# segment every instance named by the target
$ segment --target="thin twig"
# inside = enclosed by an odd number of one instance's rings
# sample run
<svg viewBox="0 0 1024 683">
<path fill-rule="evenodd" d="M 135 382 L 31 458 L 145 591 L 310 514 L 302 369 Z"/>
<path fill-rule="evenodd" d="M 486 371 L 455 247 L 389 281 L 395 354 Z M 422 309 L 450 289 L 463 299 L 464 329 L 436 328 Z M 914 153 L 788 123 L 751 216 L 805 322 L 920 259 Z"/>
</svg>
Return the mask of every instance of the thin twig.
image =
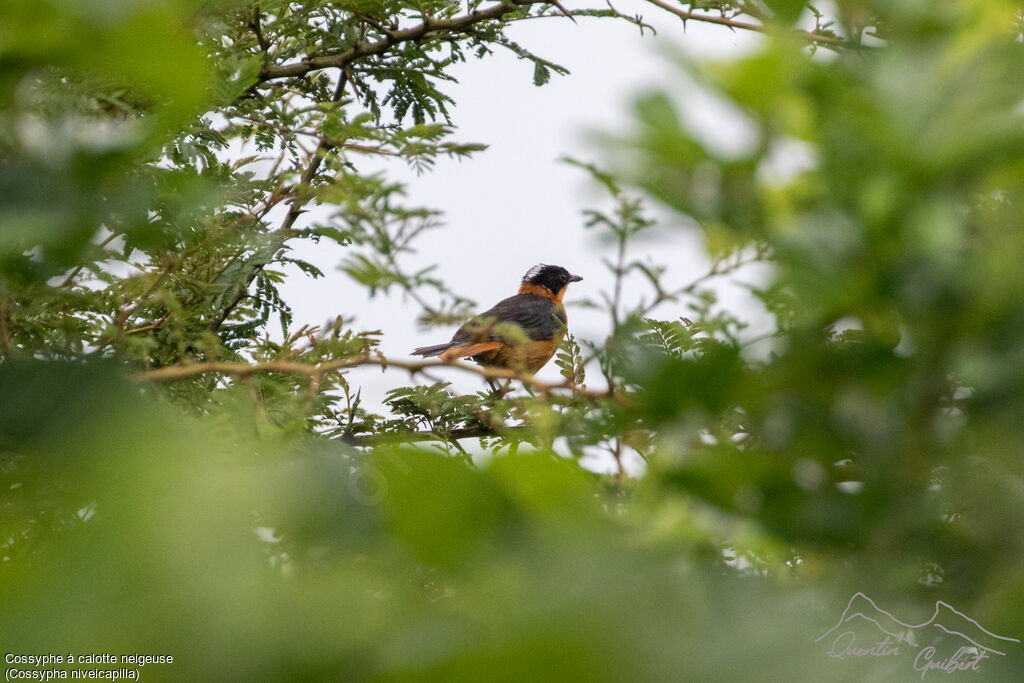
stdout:
<svg viewBox="0 0 1024 683">
<path fill-rule="evenodd" d="M 700 285 L 713 278 L 730 274 L 751 263 L 763 262 L 768 255 L 758 248 L 753 255 L 745 258 L 741 257 L 731 262 L 719 261 L 714 263 L 708 271 L 681 287 L 671 292 L 660 291 L 654 301 L 635 312 L 638 317 L 644 317 L 650 314 L 653 309 L 664 303 L 677 300 L 681 295 L 694 293 Z"/>
<path fill-rule="evenodd" d="M 270 59 L 269 51 L 271 46 L 263 34 L 261 23 L 261 11 L 258 5 L 254 9 L 254 14 L 248 25 L 253 31 L 260 49 L 264 54 L 266 60 Z"/>
<path fill-rule="evenodd" d="M 249 377 L 244 377 L 243 381 L 252 399 L 259 421 L 263 425 L 270 425 L 271 421 L 262 398 L 251 381 Z"/>
<path fill-rule="evenodd" d="M 169 318 L 172 312 L 168 311 L 154 323 L 125 331 L 124 334 L 128 335 L 159 329 Z"/>
<path fill-rule="evenodd" d="M 171 259 L 164 266 L 158 275 L 150 285 L 135 301 L 134 305 L 122 309 L 117 315 L 114 320 L 114 324 L 117 329 L 117 335 L 118 337 L 125 333 L 124 327 L 128 319 L 145 304 L 150 297 L 163 283 L 179 263 L 179 259 Z"/>
<path fill-rule="evenodd" d="M 684 22 L 690 20 L 721 25 L 731 28 L 761 33 L 766 33 L 767 29 L 764 25 L 737 20 L 730 17 L 704 14 L 674 6 L 662 0 L 646 0 L 650 3 L 681 18 Z M 839 37 L 803 30 L 796 30 L 797 35 L 813 43 L 834 48 L 846 48 L 856 46 L 851 42 Z"/>
</svg>

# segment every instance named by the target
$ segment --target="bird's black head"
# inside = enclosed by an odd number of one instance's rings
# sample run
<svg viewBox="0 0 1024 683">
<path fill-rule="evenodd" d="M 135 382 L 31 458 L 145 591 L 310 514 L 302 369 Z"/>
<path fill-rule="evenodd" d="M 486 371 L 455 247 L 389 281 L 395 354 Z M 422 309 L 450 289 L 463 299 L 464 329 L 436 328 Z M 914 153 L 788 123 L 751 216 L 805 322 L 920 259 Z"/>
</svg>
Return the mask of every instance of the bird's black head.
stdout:
<svg viewBox="0 0 1024 683">
<path fill-rule="evenodd" d="M 523 283 L 544 287 L 556 294 L 563 290 L 569 283 L 581 281 L 582 277 L 570 274 L 567 270 L 559 266 L 539 264 L 530 269 L 523 277 Z"/>
</svg>

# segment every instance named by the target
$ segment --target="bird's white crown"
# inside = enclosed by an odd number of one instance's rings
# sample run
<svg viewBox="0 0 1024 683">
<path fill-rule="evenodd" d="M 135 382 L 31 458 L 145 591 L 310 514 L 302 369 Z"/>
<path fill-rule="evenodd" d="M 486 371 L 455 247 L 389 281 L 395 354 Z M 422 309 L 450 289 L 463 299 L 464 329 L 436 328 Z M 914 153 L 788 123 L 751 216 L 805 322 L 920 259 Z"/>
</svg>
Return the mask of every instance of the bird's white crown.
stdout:
<svg viewBox="0 0 1024 683">
<path fill-rule="evenodd" d="M 523 281 L 530 281 L 534 278 L 538 276 L 545 268 L 550 267 L 546 264 L 541 263 L 531 267 L 523 277 Z"/>
</svg>

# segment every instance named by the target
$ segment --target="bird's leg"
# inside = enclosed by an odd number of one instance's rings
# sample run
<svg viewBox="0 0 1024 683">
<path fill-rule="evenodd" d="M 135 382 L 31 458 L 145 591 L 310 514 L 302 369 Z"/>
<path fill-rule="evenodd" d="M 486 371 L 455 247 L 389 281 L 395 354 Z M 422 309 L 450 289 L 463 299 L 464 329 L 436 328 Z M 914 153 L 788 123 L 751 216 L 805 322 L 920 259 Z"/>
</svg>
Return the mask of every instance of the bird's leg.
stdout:
<svg viewBox="0 0 1024 683">
<path fill-rule="evenodd" d="M 510 391 L 511 379 L 505 380 L 503 387 L 497 378 L 486 378 L 486 380 L 496 398 L 501 399 Z"/>
</svg>

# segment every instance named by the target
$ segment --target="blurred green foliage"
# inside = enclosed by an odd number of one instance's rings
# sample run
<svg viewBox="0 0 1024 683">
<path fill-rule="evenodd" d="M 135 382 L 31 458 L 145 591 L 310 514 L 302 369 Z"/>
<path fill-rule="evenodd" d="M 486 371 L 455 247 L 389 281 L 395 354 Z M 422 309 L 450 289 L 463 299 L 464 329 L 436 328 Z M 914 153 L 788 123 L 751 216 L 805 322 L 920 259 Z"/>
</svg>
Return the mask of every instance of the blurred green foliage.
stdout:
<svg viewBox="0 0 1024 683">
<path fill-rule="evenodd" d="M 585 211 L 584 224 L 607 245 L 615 287 L 581 302 L 609 314 L 604 340 L 568 338 L 555 360 L 565 385 L 457 396 L 446 382 L 395 387 L 383 408 L 365 405 L 346 368 L 375 359 L 376 336 L 341 318 L 321 328 L 296 327 L 278 291 L 284 264 L 321 274 L 289 254 L 288 240 L 332 240 L 348 249 L 342 269 L 372 297 L 399 290 L 421 306 L 423 324 L 451 324 L 473 306 L 428 269 L 407 269 L 418 236 L 441 225 L 437 210 L 403 205 L 401 185 L 359 169 L 359 155 L 398 156 L 422 172 L 440 155 L 470 156 L 483 146 L 452 141 L 449 65 L 502 47 L 533 62 L 538 86 L 561 69 L 507 38 L 509 22 L 558 14 L 542 3 L 490 5 L 445 3 L 13 3 L 0 21 L 0 597 L 4 652 L 170 654 L 176 661 L 143 669 L 149 680 L 919 680 L 910 656 L 833 658 L 819 641 L 857 590 L 909 621 L 924 621 L 942 599 L 1002 636 L 1024 636 L 1024 470 L 1018 425 L 1024 410 L 1024 229 L 1021 7 L 1001 0 L 838 1 L 831 17 L 799 2 L 682 3 L 681 10 L 758 23 L 765 33 L 753 50 L 719 63 L 678 58 L 680 69 L 746 123 L 753 142 L 727 155 L 689 128 L 686 102 L 668 88 L 637 99 L 632 130 L 619 133 L 608 150 L 610 172 L 574 161 L 608 192 L 608 206 Z M 674 222 L 703 232 L 712 269 L 688 283 L 668 264 L 635 254 Z M 711 279 L 740 277 L 755 262 L 766 275 L 748 288 L 771 315 L 774 329 L 754 337 L 739 314 L 719 306 Z M 1016 681 L 1024 671 L 1024 649 L 1013 642 L 963 678 Z M 668 225 L 656 225 L 631 187 L 669 208 Z M 311 202 L 332 206 L 335 216 L 308 224 L 300 216 Z M 601 475 L 584 466 L 600 453 L 618 472 Z M 646 288 L 638 301 L 622 294 L 627 280 Z M 815 22 L 813 35 L 792 29 L 799 17 Z M 642 474 L 627 477 L 627 462 L 644 462 Z"/>
</svg>

